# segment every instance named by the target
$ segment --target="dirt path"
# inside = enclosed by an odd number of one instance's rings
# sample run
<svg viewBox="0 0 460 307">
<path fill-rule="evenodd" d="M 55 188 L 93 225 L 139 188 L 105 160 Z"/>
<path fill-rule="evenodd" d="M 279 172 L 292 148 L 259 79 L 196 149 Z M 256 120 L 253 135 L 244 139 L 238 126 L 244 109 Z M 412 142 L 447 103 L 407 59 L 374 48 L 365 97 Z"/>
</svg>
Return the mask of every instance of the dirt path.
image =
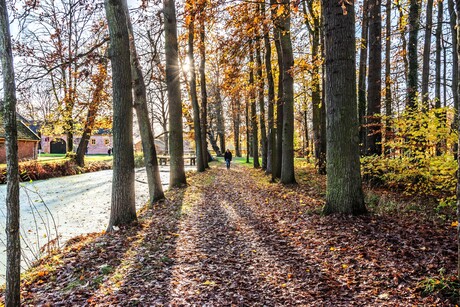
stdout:
<svg viewBox="0 0 460 307">
<path fill-rule="evenodd" d="M 306 272 L 297 270 L 295 264 L 304 261 L 294 248 L 290 247 L 288 242 L 257 217 L 250 206 L 245 204 L 265 200 L 248 185 L 249 181 L 242 168 L 227 171 L 222 171 L 215 177 L 212 185 L 206 186 L 203 190 L 203 197 L 195 206 L 189 216 L 180 227 L 179 238 L 177 242 L 176 261 L 172 276 L 171 301 L 178 304 L 206 303 L 221 304 L 243 304 L 274 305 L 281 302 L 291 305 L 298 303 L 307 303 L 306 299 L 311 298 L 305 280 Z"/>
<path fill-rule="evenodd" d="M 168 201 L 145 213 L 138 226 L 109 236 L 96 235 L 85 238 L 66 249 L 59 260 L 45 261 L 43 265 L 58 266 L 47 274 L 40 273 L 44 268 L 37 267 L 36 278 L 24 287 L 23 295 L 33 304 L 50 303 L 57 305 L 85 304 L 94 305 L 236 306 L 345 306 L 354 305 L 389 306 L 427 304 L 449 305 L 448 299 L 434 296 L 422 296 L 417 286 L 424 276 L 438 275 L 440 267 L 451 271 L 455 268 L 454 237 L 450 229 L 424 224 L 416 219 L 409 220 L 370 216 L 356 218 L 322 217 L 318 213 L 322 200 L 313 184 L 288 187 L 267 183 L 267 179 L 258 171 L 242 167 L 233 168 L 227 172 L 221 164 L 205 173 L 192 176 L 188 188 L 169 191 Z"/>
</svg>

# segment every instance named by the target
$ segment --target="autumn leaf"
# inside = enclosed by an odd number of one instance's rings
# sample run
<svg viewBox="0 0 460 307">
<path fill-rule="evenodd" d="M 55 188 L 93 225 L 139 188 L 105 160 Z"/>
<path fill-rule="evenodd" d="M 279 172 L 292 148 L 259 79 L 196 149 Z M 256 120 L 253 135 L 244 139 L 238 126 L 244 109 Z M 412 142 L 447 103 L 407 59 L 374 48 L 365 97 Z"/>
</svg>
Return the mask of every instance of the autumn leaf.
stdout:
<svg viewBox="0 0 460 307">
<path fill-rule="evenodd" d="M 277 16 L 279 17 L 284 14 L 285 10 L 285 6 L 284 5 L 280 5 L 277 10 L 276 15 Z"/>
<path fill-rule="evenodd" d="M 37 274 L 38 277 L 42 277 L 46 275 L 47 274 L 49 273 L 46 271 L 39 271 Z"/>
<path fill-rule="evenodd" d="M 188 15 L 185 17 L 185 24 L 186 26 L 190 25 L 190 24 L 192 21 L 192 16 Z"/>
<path fill-rule="evenodd" d="M 216 282 L 215 281 L 211 281 L 207 280 L 202 284 L 208 286 L 212 286 L 216 285 Z"/>
</svg>

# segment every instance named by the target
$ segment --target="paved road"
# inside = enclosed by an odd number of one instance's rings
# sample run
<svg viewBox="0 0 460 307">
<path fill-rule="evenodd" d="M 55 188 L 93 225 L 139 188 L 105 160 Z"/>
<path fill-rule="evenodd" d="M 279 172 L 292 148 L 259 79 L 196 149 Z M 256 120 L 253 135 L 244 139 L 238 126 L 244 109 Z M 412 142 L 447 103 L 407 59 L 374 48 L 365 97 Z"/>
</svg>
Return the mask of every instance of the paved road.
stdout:
<svg viewBox="0 0 460 307">
<path fill-rule="evenodd" d="M 106 170 L 97 172 L 65 177 L 37 181 L 30 183 L 22 183 L 20 192 L 21 208 L 21 229 L 23 253 L 23 269 L 40 253 L 40 248 L 58 235 L 60 244 L 77 235 L 105 230 L 108 224 L 110 209 L 112 178 L 112 170 Z M 6 235 L 4 231 L 6 219 L 6 205 L 3 200 L 6 196 L 6 185 L 0 185 L 0 245 L 0 282 L 4 281 L 5 276 L 6 250 Z M 138 209 L 144 205 L 148 199 L 148 189 L 145 168 L 136 169 L 136 205 Z M 169 179 L 168 167 L 162 167 L 161 178 L 165 190 Z"/>
</svg>

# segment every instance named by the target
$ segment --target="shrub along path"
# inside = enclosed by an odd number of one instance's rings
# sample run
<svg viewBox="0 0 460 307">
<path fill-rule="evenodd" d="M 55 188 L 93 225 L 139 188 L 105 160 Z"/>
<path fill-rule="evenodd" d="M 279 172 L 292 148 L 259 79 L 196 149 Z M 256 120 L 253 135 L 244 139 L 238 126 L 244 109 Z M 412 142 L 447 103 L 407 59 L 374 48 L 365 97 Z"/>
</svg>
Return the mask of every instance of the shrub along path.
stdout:
<svg viewBox="0 0 460 307">
<path fill-rule="evenodd" d="M 420 283 L 427 278 L 440 278 L 439 271 L 444 268 L 446 276 L 455 272 L 455 230 L 448 222 L 435 224 L 419 214 L 387 215 L 371 215 L 360 217 L 320 216 L 323 199 L 324 178 L 311 173 L 298 185 L 284 187 L 278 184 L 270 184 L 261 171 L 238 165 L 227 172 L 221 163 L 204 173 L 190 175 L 188 187 L 169 191 L 168 200 L 156 206 L 153 210 L 146 209 L 140 214 L 139 224 L 111 235 L 97 234 L 76 238 L 61 252 L 43 259 L 39 265 L 25 277 L 22 287 L 22 295 L 26 304 L 77 305 L 239 305 L 331 306 L 344 305 L 450 305 L 448 297 L 438 293 L 423 295 Z M 434 287 L 445 282 L 437 279 L 430 279 Z"/>
</svg>

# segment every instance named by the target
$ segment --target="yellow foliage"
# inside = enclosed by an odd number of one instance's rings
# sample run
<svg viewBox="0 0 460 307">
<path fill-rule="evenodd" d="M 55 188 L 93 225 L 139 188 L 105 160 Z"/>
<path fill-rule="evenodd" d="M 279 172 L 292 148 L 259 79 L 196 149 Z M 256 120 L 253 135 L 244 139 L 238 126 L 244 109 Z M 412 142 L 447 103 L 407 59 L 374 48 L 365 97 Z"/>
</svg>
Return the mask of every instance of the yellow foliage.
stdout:
<svg viewBox="0 0 460 307">
<path fill-rule="evenodd" d="M 453 110 L 448 108 L 440 108 L 423 112 L 419 111 L 405 112 L 396 119 L 391 119 L 389 130 L 382 129 L 385 135 L 383 145 L 386 156 L 371 156 L 362 158 L 362 168 L 363 178 L 369 182 L 379 185 L 384 185 L 390 188 L 400 190 L 409 195 L 414 195 L 435 197 L 444 201 L 455 196 L 457 163 L 454 159 L 452 149 L 457 139 L 457 133 L 451 128 L 453 116 Z M 383 118 L 382 123 L 388 120 Z"/>
<path fill-rule="evenodd" d="M 284 5 L 279 5 L 276 13 L 276 16 L 280 17 L 281 16 L 285 13 L 285 9 L 286 10 Z"/>
</svg>

